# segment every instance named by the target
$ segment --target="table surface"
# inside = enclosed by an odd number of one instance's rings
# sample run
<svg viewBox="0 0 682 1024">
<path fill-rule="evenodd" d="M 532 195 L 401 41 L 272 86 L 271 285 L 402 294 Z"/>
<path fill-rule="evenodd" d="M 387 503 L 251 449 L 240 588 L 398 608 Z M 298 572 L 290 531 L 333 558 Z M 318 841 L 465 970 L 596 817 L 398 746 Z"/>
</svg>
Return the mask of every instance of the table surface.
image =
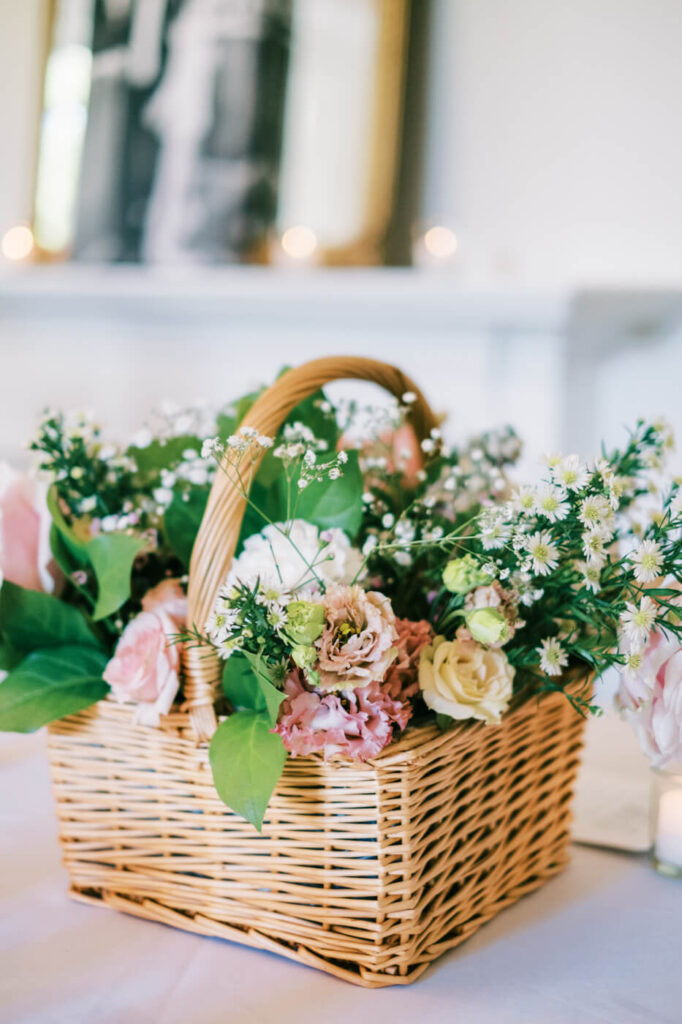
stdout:
<svg viewBox="0 0 682 1024">
<path fill-rule="evenodd" d="M 2 738 L 0 745 L 0 865 L 0 1021 L 4 1024 L 214 1024 L 272 1021 L 281 1024 L 343 1024 L 470 1021 L 482 1024 L 679 1024 L 682 1019 L 682 882 L 657 876 L 644 856 L 574 846 L 572 862 L 565 872 L 494 919 L 465 944 L 443 958 L 412 986 L 366 991 L 274 955 L 186 933 L 104 909 L 79 904 L 67 899 L 67 878 L 60 864 L 43 735 Z"/>
</svg>

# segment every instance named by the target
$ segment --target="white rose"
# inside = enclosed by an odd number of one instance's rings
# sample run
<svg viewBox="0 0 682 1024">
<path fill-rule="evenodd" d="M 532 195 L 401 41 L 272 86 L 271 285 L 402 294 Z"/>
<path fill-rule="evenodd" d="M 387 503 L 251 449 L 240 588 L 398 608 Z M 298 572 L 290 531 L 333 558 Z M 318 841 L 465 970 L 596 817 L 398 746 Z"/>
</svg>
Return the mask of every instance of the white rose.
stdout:
<svg viewBox="0 0 682 1024">
<path fill-rule="evenodd" d="M 267 525 L 259 534 L 247 538 L 242 553 L 233 563 L 226 582 L 228 588 L 239 582 L 252 588 L 259 579 L 265 588 L 280 592 L 291 592 L 305 584 L 304 588 L 296 590 L 297 597 L 303 597 L 307 591 L 318 589 L 318 579 L 327 587 L 333 584 L 351 584 L 364 562 L 361 553 L 353 547 L 343 531 L 335 528 L 320 532 L 317 527 L 303 520 L 292 520 L 288 530 L 286 524 Z"/>
<path fill-rule="evenodd" d="M 419 683 L 425 703 L 434 711 L 460 720 L 473 717 L 491 724 L 499 722 L 511 699 L 514 670 L 503 651 L 496 649 L 487 649 L 470 640 L 455 639 L 451 642 L 438 635 L 432 644 L 421 651 L 419 669 Z"/>
</svg>

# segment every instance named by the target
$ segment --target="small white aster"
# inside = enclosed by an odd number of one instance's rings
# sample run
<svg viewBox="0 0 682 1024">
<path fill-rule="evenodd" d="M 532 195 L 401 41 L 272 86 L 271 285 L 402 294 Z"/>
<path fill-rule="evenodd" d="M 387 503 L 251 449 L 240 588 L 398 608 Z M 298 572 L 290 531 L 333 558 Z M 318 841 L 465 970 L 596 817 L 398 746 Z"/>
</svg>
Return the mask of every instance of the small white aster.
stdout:
<svg viewBox="0 0 682 1024">
<path fill-rule="evenodd" d="M 578 491 L 585 487 L 589 478 L 587 467 L 582 463 L 577 455 L 573 454 L 566 457 L 559 462 L 553 469 L 553 478 L 558 485 L 570 490 Z"/>
<path fill-rule="evenodd" d="M 580 562 L 576 563 L 576 568 L 581 572 L 583 579 L 583 585 L 594 594 L 598 593 L 601 588 L 601 575 L 602 563 L 598 561 Z"/>
<path fill-rule="evenodd" d="M 551 484 L 543 484 L 538 491 L 535 505 L 537 513 L 548 519 L 551 523 L 565 519 L 570 510 L 570 505 L 566 498 L 566 491 L 562 488 L 557 487 Z"/>
<path fill-rule="evenodd" d="M 540 665 L 542 670 L 549 676 L 559 676 L 568 663 L 568 655 L 557 638 L 548 638 L 541 641 L 541 645 L 536 649 L 540 656 Z"/>
<path fill-rule="evenodd" d="M 609 509 L 607 499 L 602 495 L 593 495 L 584 499 L 580 504 L 578 516 L 579 520 L 587 527 L 591 529 L 599 526 L 604 518 L 608 516 Z"/>
<path fill-rule="evenodd" d="M 523 486 L 516 489 L 512 496 L 511 503 L 513 510 L 522 513 L 529 514 L 533 512 L 535 508 L 536 497 L 535 492 L 530 486 Z"/>
<path fill-rule="evenodd" d="M 651 598 L 644 596 L 641 601 L 639 607 L 630 602 L 626 602 L 626 609 L 621 616 L 623 631 L 634 649 L 641 649 L 646 643 L 656 620 L 657 606 Z"/>
<path fill-rule="evenodd" d="M 532 561 L 532 567 L 535 575 L 547 575 L 558 566 L 558 550 L 549 531 L 539 531 L 526 538 L 526 548 Z"/>
<path fill-rule="evenodd" d="M 659 546 L 654 540 L 644 540 L 632 557 L 635 579 L 640 583 L 651 583 L 659 576 L 663 560 L 663 556 Z"/>
</svg>

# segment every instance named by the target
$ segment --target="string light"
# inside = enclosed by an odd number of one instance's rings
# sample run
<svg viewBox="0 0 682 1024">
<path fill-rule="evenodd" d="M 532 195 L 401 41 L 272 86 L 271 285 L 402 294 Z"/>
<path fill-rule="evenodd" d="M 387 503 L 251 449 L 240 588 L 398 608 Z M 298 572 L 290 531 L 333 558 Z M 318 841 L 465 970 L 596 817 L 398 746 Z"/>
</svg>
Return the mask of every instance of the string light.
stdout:
<svg viewBox="0 0 682 1024">
<path fill-rule="evenodd" d="M 33 250 L 34 244 L 34 239 L 32 231 L 27 225 L 19 224 L 7 230 L 3 236 L 0 244 L 0 248 L 5 259 L 12 261 L 21 261 L 27 259 Z"/>
</svg>

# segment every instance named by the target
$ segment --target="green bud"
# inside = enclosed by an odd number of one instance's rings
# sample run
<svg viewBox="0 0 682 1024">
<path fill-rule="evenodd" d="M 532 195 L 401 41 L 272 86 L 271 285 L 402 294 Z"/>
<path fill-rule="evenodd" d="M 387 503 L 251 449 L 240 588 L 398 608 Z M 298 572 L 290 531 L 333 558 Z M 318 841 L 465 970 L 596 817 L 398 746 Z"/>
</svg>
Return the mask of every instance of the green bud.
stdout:
<svg viewBox="0 0 682 1024">
<path fill-rule="evenodd" d="M 309 647 L 321 634 L 324 628 L 324 610 L 323 605 L 303 600 L 298 600 L 290 602 L 287 608 L 287 622 L 283 635 L 293 647 Z"/>
<path fill-rule="evenodd" d="M 443 583 L 447 590 L 455 594 L 465 594 L 476 587 L 492 583 L 492 578 L 481 570 L 475 558 L 469 554 L 448 562 L 443 572 Z"/>
<path fill-rule="evenodd" d="M 474 639 L 481 644 L 488 645 L 502 641 L 508 636 L 509 628 L 505 618 L 500 612 L 493 608 L 480 608 L 469 612 L 466 616 L 466 625 Z"/>
<path fill-rule="evenodd" d="M 292 659 L 297 666 L 309 673 L 317 661 L 317 653 L 314 647 L 310 646 L 298 646 L 293 648 L 291 653 Z"/>
</svg>

